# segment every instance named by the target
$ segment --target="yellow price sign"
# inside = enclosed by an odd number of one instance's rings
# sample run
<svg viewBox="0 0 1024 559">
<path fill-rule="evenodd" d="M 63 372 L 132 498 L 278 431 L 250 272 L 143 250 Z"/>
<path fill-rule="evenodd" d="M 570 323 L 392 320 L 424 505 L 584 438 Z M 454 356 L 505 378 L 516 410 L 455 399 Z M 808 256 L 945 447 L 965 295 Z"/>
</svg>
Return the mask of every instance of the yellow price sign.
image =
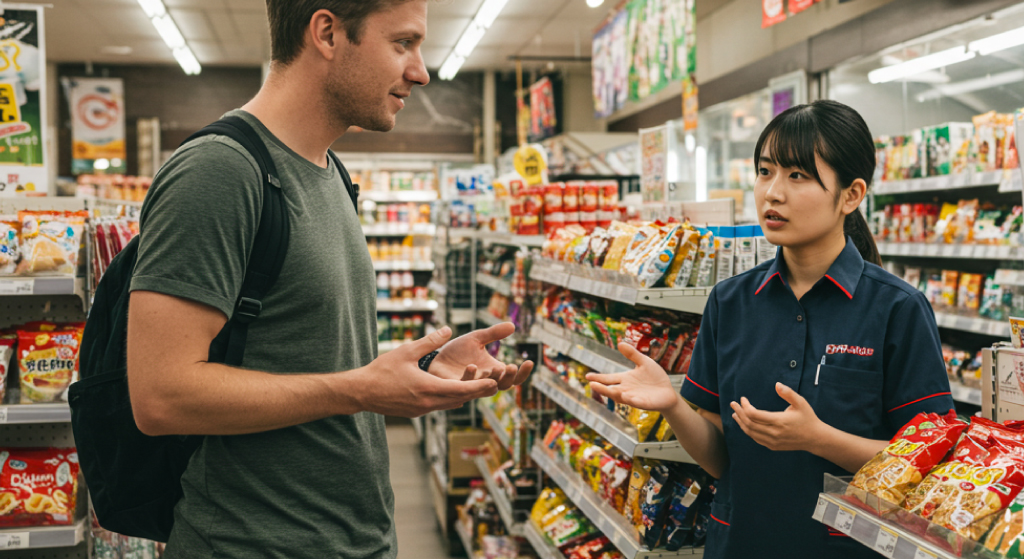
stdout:
<svg viewBox="0 0 1024 559">
<path fill-rule="evenodd" d="M 13 84 L 5 83 L 0 83 L 0 123 L 17 122 L 21 120 L 19 107 L 17 103 L 16 96 Z"/>
<path fill-rule="evenodd" d="M 539 185 L 543 183 L 543 174 L 547 167 L 546 161 L 542 152 L 538 148 L 528 145 L 520 147 L 515 154 L 514 159 L 514 165 L 516 170 L 524 179 L 529 186 Z"/>
</svg>

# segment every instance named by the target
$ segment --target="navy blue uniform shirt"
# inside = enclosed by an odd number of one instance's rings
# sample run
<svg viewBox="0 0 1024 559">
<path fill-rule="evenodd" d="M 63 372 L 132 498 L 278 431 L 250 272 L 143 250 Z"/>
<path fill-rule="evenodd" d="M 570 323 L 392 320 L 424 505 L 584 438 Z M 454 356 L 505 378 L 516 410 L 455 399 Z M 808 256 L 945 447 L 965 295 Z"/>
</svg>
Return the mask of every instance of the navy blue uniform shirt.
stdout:
<svg viewBox="0 0 1024 559">
<path fill-rule="evenodd" d="M 789 287 L 781 248 L 776 258 L 715 286 L 707 304 L 682 396 L 696 406 L 722 416 L 729 465 L 719 483 L 713 506 L 705 559 L 876 558 L 877 553 L 812 519 L 818 495 L 823 489 L 823 474 L 851 475 L 841 467 L 806 451 L 778 452 L 767 449 L 745 434 L 733 417 L 729 403 L 746 396 L 754 407 L 767 411 L 782 411 L 789 406 L 776 392 L 775 382 L 782 382 L 806 399 L 823 422 L 840 430 L 869 439 L 886 440 L 919 412 L 945 413 L 953 407 L 933 310 L 923 295 L 901 279 L 864 260 L 850 239 L 825 276 L 798 301 Z"/>
</svg>

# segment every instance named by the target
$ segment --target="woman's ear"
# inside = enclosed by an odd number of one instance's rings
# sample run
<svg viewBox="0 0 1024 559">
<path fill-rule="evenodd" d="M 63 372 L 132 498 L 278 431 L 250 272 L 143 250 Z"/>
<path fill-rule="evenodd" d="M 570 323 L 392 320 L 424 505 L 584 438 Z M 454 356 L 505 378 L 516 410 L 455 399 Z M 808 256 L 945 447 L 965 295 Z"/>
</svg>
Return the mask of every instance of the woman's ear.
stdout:
<svg viewBox="0 0 1024 559">
<path fill-rule="evenodd" d="M 862 179 L 857 178 L 851 186 L 843 191 L 843 198 L 842 211 L 844 215 L 849 215 L 858 209 L 865 198 L 868 188 L 866 182 Z"/>
</svg>

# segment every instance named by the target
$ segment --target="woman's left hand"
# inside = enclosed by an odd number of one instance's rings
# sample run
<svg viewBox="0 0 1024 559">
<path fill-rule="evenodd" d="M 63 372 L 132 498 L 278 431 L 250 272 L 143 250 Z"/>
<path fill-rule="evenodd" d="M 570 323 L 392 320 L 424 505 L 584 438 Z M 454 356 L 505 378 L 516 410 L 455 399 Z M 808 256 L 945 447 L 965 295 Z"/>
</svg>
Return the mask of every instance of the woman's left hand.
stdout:
<svg viewBox="0 0 1024 559">
<path fill-rule="evenodd" d="M 744 396 L 740 403 L 732 402 L 733 417 L 744 432 L 756 442 L 774 451 L 785 451 L 810 450 L 820 435 L 821 427 L 825 425 L 817 416 L 809 403 L 793 389 L 781 383 L 776 383 L 776 392 L 791 405 L 783 412 L 769 412 L 756 409 Z"/>
</svg>

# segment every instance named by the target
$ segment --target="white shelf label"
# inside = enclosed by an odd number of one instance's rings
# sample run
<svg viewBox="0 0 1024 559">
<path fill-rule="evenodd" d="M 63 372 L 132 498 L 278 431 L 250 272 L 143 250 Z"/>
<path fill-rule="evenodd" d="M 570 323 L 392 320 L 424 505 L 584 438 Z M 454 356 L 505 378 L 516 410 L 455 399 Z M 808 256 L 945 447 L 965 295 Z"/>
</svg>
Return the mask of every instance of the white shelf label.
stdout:
<svg viewBox="0 0 1024 559">
<path fill-rule="evenodd" d="M 880 528 L 874 544 L 874 550 L 883 555 L 891 559 L 895 555 L 896 544 L 898 540 L 898 535 L 887 528 L 881 527 Z"/>
<path fill-rule="evenodd" d="M 34 280 L 28 279 L 4 279 L 0 281 L 0 295 L 31 295 L 34 291 Z"/>
<path fill-rule="evenodd" d="M 915 553 L 914 559 L 937 559 L 937 555 L 922 548 L 918 548 Z"/>
<path fill-rule="evenodd" d="M 0 549 L 24 549 L 30 547 L 30 532 L 14 532 L 0 534 Z"/>
<path fill-rule="evenodd" d="M 823 521 L 824 514 L 827 507 L 828 502 L 824 498 L 819 496 L 815 510 L 811 518 L 819 522 Z"/>
<path fill-rule="evenodd" d="M 954 254 L 954 249 L 957 248 L 953 245 L 943 245 L 941 248 L 941 255 L 945 257 L 952 257 Z"/>
<path fill-rule="evenodd" d="M 909 256 L 911 252 L 912 245 L 908 243 L 904 243 L 899 246 L 899 254 L 903 256 Z"/>
<path fill-rule="evenodd" d="M 925 255 L 930 256 L 938 256 L 940 251 L 940 245 L 934 244 L 930 244 L 925 246 Z"/>
<path fill-rule="evenodd" d="M 853 525 L 856 514 L 855 512 L 840 506 L 836 515 L 835 528 L 845 534 L 849 535 L 852 530 Z"/>
<path fill-rule="evenodd" d="M 3 405 L 0 409 L 0 424 L 4 424 L 8 423 L 8 407 Z"/>
</svg>

